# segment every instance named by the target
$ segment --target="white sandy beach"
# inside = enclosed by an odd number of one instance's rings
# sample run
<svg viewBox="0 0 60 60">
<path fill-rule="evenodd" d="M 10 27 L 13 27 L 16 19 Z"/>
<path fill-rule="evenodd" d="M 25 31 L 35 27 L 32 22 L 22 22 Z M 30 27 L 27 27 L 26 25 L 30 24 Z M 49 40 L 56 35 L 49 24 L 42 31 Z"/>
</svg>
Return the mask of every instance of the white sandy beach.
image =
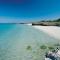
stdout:
<svg viewBox="0 0 60 60">
<path fill-rule="evenodd" d="M 41 31 L 42 30 L 44 32 L 57 39 L 60 39 L 60 27 L 54 26 L 32 26 L 35 28 L 40 30 Z"/>
</svg>

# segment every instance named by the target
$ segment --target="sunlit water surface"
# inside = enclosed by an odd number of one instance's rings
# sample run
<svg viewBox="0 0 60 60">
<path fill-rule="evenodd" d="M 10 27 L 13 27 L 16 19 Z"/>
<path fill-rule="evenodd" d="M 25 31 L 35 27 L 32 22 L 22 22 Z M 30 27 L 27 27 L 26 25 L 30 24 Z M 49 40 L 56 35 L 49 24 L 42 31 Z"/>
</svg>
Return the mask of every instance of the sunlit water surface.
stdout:
<svg viewBox="0 0 60 60">
<path fill-rule="evenodd" d="M 25 25 L 17 24 L 0 24 L 0 60 L 44 60 L 44 51 L 46 50 L 40 50 L 39 47 L 40 46 L 44 44 L 46 45 L 50 44 L 48 45 L 52 45 L 52 44 L 60 42 L 59 40 L 49 36 L 49 35 L 43 32 L 33 28 L 33 27 Z M 27 46 L 31 46 L 32 49 L 31 50 L 27 50 Z"/>
</svg>

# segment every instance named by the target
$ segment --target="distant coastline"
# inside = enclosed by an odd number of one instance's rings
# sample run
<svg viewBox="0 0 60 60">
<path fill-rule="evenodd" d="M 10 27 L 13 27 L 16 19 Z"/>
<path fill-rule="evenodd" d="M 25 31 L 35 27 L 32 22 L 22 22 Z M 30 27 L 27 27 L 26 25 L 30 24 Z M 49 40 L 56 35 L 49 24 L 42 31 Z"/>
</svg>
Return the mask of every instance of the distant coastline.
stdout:
<svg viewBox="0 0 60 60">
<path fill-rule="evenodd" d="M 19 24 L 25 24 L 35 26 L 35 25 L 38 26 L 60 26 L 60 17 L 59 19 L 53 20 L 45 20 L 33 22 L 29 22 L 21 23 L 16 23 Z"/>
<path fill-rule="evenodd" d="M 37 22 L 33 22 L 32 25 L 34 26 L 35 25 L 46 26 L 60 26 L 60 19 L 56 19 L 58 20 L 51 20 L 45 21 L 45 20 Z"/>
<path fill-rule="evenodd" d="M 22 24 L 26 25 L 24 24 L 35 26 L 35 25 L 40 26 L 60 26 L 60 17 L 59 19 L 53 20 L 43 20 L 39 21 L 27 22 L 12 22 L 0 23 L 1 24 Z"/>
</svg>

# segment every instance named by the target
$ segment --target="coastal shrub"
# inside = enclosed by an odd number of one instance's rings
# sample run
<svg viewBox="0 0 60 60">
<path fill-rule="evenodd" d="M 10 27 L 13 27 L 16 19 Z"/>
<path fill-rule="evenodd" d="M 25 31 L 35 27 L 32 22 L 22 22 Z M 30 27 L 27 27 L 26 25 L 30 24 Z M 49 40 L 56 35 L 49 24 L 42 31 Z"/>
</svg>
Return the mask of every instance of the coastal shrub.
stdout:
<svg viewBox="0 0 60 60">
<path fill-rule="evenodd" d="M 56 21 L 59 22 L 60 22 L 60 18 Z"/>
<path fill-rule="evenodd" d="M 27 50 L 31 50 L 33 48 L 31 46 L 27 46 Z"/>
<path fill-rule="evenodd" d="M 41 45 L 40 48 L 42 49 L 46 49 L 48 47 L 44 45 Z"/>
</svg>

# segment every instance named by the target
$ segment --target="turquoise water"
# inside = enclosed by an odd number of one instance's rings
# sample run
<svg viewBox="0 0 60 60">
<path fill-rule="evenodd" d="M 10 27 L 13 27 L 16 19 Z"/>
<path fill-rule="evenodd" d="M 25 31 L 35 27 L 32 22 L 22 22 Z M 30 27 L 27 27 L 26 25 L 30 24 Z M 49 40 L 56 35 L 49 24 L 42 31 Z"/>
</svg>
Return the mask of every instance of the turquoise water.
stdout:
<svg viewBox="0 0 60 60">
<path fill-rule="evenodd" d="M 42 57 L 43 57 L 43 53 L 41 53 L 37 51 L 35 54 L 31 52 L 38 50 L 38 45 L 39 46 L 43 44 L 48 45 L 46 44 L 51 44 L 49 45 L 60 42 L 59 40 L 49 36 L 49 35 L 43 32 L 33 28 L 34 27 L 19 24 L 0 24 L 0 60 L 43 60 Z M 33 50 L 29 51 L 26 50 L 27 46 L 31 46 L 33 48 L 31 49 Z M 41 55 L 37 58 L 38 53 L 39 53 L 41 54 L 38 55 Z"/>
</svg>

